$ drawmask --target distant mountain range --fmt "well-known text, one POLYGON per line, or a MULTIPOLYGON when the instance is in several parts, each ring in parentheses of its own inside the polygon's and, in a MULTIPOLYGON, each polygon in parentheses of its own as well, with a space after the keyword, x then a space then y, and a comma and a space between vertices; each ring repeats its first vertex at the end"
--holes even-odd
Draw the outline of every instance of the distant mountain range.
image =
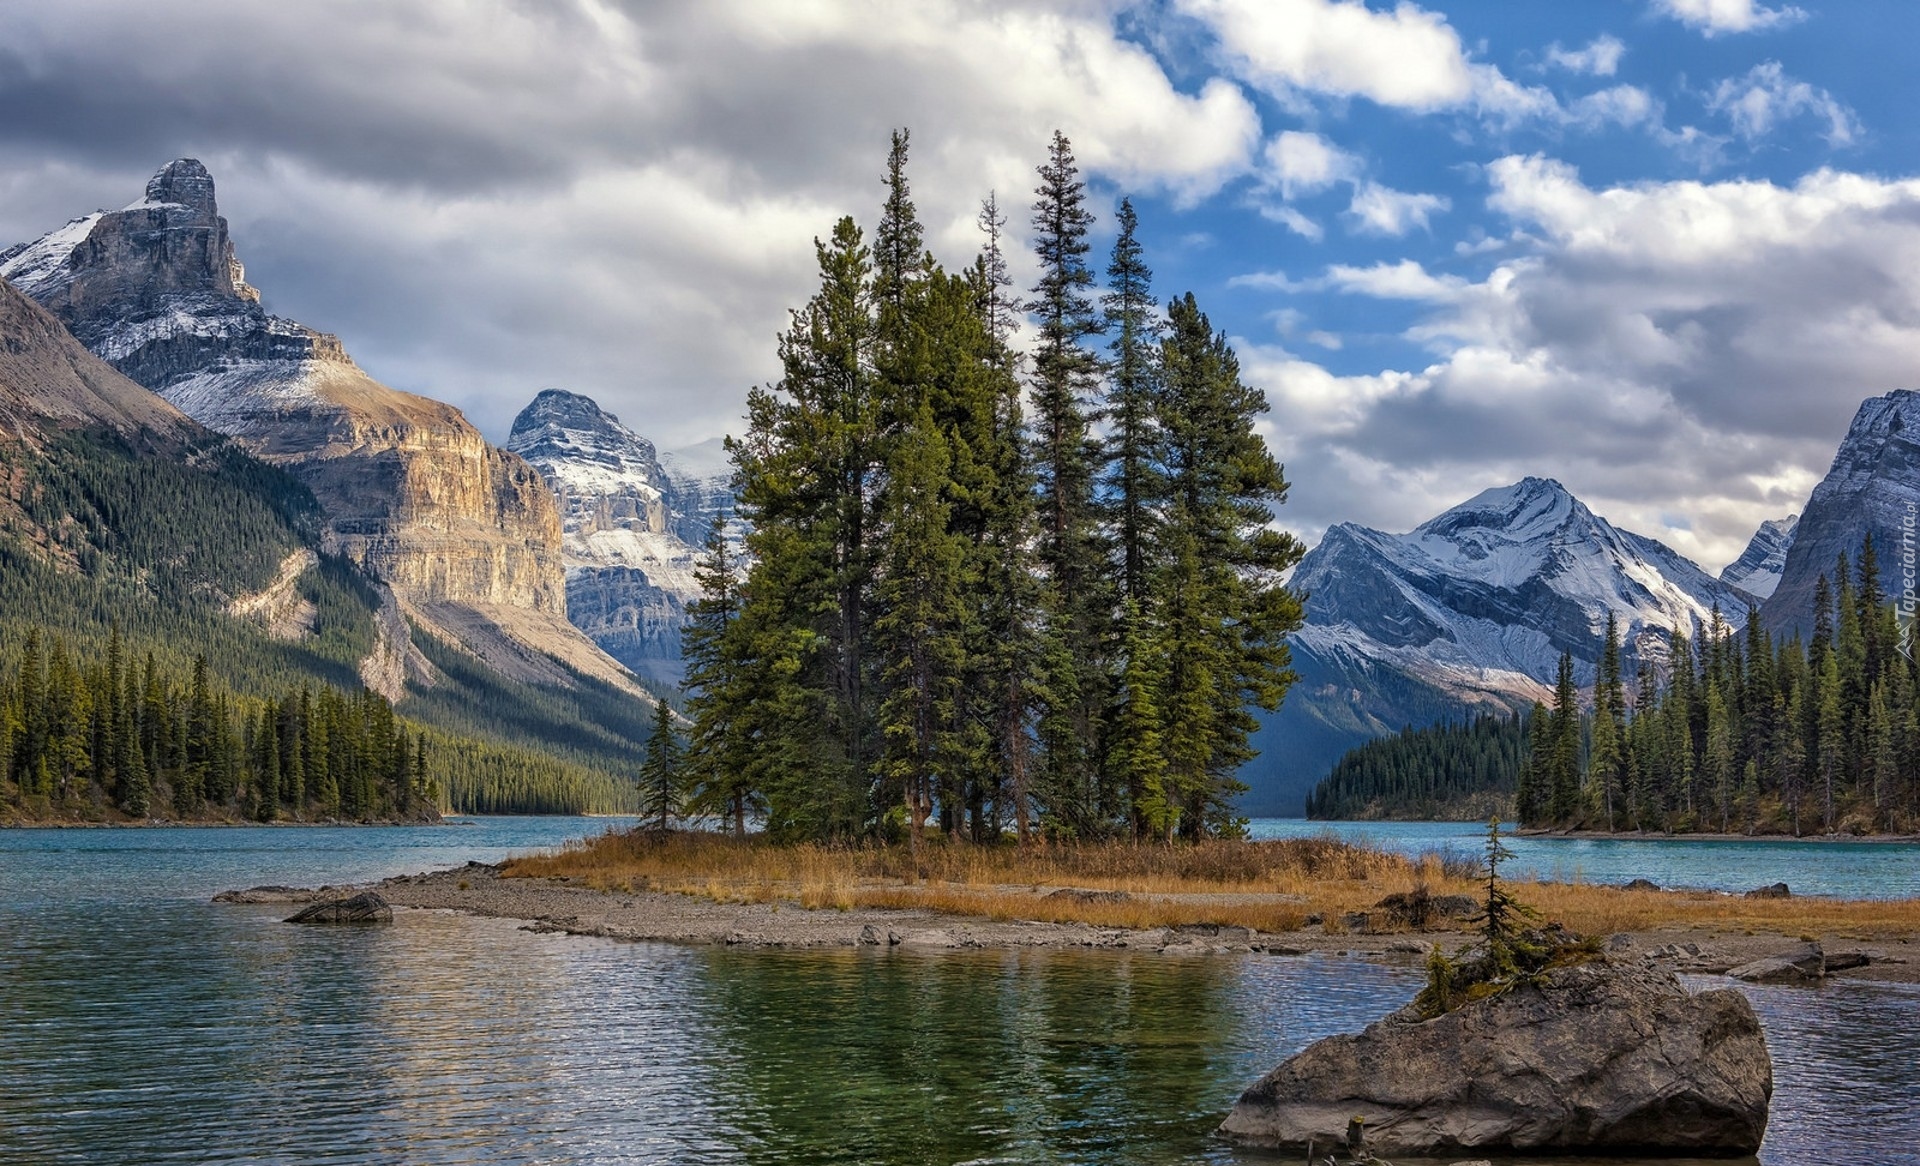
MULTIPOLYGON (((354 363, 336 337, 266 313, 237 258, 205 167, 184 158, 158 171, 139 200, 120 210, 96 212, 0 254, 0 275, 40 306, 9 292, 0 302, 0 328, 10 340, 0 424, 17 435, 38 426, 105 425, 118 431, 181 436, 215 430, 299 477, 319 501, 325 524, 312 550, 357 561, 379 589, 379 641, 360 666, 364 681, 396 698, 432 688, 442 671, 412 641, 420 633, 513 682, 567 689, 585 678, 643 698, 638 680, 675 686, 698 549, 732 502, 727 456, 719 439, 665 453, 583 394, 546 389, 518 415, 503 449, 489 445, 454 407, 380 385, 354 363)), ((1512 709, 1546 696, 1560 653, 1571 652, 1582 683, 1590 681, 1609 612, 1623 628, 1627 669, 1664 664, 1671 629, 1697 630, 1716 608, 1735 625, 1756 605, 1773 628, 1806 626, 1816 579, 1871 531, 1881 546, 1882 586, 1900 593, 1899 546, 1910 506, 1920 500, 1920 395, 1902 391, 1866 401, 1805 513, 1763 523, 1744 553, 1715 578, 1658 541, 1614 527, 1549 478, 1484 491, 1402 535, 1336 524, 1295 570, 1294 585, 1307 594, 1307 624, 1293 640, 1298 683, 1259 734, 1245 807, 1251 813, 1299 813, 1305 793, 1346 748, 1371 737, 1484 709, 1512 709)))
POLYGON ((1715 607, 1737 620, 1758 598, 1725 580, 1714 578, 1662 543, 1612 526, 1551 479, 1529 478, 1509 486, 1485 491, 1400 536, 1344 523, 1331 528, 1297 568, 1292 583, 1307 595, 1307 624, 1292 640, 1299 681, 1256 739, 1263 752, 1242 776, 1252 787, 1245 806, 1251 813, 1300 813, 1305 794, 1345 750, 1371 737, 1476 711, 1511 709, 1547 697, 1560 654, 1571 653, 1583 682, 1592 678, 1609 612, 1619 620, 1628 668, 1666 661, 1670 628, 1704 625, 1715 607))

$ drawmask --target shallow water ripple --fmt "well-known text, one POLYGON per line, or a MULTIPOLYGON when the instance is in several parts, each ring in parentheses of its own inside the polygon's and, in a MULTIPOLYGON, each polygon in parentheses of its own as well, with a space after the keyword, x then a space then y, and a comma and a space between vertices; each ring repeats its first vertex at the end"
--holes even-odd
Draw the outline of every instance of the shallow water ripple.
MULTIPOLYGON (((222 885, 367 876, 492 856, 598 825, 578 821, 422 832, 122 831, 99 836, 0 834, 0 1162, 519 1163, 1155 1163, 1248 1161, 1209 1134, 1238 1091, 1283 1057, 1322 1035, 1362 1025, 1412 996, 1421 970, 1342 959, 1003 952, 767 952, 629 944, 523 933, 514 922, 405 911, 393 928, 313 929, 282 926, 283 908, 214 906, 204 896, 222 885)), ((1920 991, 1840 983, 1822 990, 1753 989, 1776 1059, 1775 1119, 1762 1159, 1773 1166, 1819 1161, 1920 1163, 1920 991)))

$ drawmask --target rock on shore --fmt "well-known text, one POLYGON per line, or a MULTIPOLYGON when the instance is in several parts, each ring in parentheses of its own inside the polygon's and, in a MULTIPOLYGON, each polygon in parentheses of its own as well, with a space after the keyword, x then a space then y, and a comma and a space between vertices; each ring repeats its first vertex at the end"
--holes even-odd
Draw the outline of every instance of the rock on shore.
POLYGON ((284 922, 306 924, 347 924, 392 923, 393 910, 385 899, 373 892, 364 892, 348 898, 316 902, 287 918, 284 922))
POLYGON ((1540 981, 1424 1021, 1409 1006, 1355 1034, 1325 1039, 1285 1062, 1245 1092, 1220 1128, 1235 1141, 1297 1155, 1342 1140, 1352 1116, 1365 1118, 1369 1148, 1384 1156, 1424 1157, 1485 1150, 1730 1156, 1755 1153, 1764 1135, 1772 1086, 1770 1060, 1754 1010, 1740 991, 1727 989, 1691 994, 1670 974, 1650 968, 1598 962, 1551 971, 1540 981))

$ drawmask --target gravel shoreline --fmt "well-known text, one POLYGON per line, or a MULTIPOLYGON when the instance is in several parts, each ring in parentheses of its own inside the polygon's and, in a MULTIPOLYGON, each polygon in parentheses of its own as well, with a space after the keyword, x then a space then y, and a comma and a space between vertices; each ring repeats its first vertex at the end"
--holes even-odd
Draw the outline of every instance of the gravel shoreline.
MULTIPOLYGON (((552 879, 500 878, 498 866, 471 863, 464 867, 392 878, 370 886, 305 888, 271 887, 221 893, 216 902, 298 904, 374 890, 396 908, 451 911, 522 920, 523 930, 629 941, 799 949, 837 947, 937 950, 994 948, 1107 949, 1175 955, 1223 953, 1330 954, 1419 963, 1434 946, 1451 953, 1471 942, 1468 933, 1449 931, 1375 935, 1326 933, 1317 927, 1275 934, 1207 924, 1139 930, 1046 922, 990 919, 886 908, 806 909, 791 901, 741 904, 670 892, 605 892, 552 879)), ((1799 940, 1777 935, 1730 935, 1691 930, 1628 932, 1608 940, 1615 958, 1635 956, 1680 973, 1716 974, 1753 961, 1784 955, 1803 946, 1799 940)), ((1869 956, 1866 965, 1832 973, 1827 978, 1920 984, 1920 952, 1908 938, 1819 936, 1827 953, 1856 952, 1869 956)))

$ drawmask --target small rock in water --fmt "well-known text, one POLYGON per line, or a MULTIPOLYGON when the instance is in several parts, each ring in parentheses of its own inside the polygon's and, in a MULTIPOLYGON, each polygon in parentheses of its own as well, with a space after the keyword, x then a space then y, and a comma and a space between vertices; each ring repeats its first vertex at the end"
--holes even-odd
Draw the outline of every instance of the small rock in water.
POLYGON ((1810 943, 1783 955, 1759 960, 1731 969, 1728 973, 1733 978, 1752 983, 1767 984, 1808 984, 1820 982, 1826 971, 1826 962, 1820 944, 1810 943))
POLYGON ((382 897, 372 892, 364 892, 350 898, 338 899, 315 903, 287 918, 284 922, 306 924, 380 924, 393 922, 392 908, 382 897))
POLYGON ((279 885, 265 885, 239 890, 225 890, 214 895, 212 901, 216 903, 247 904, 288 904, 309 902, 318 896, 316 891, 279 885))
POLYGON ((883 937, 879 930, 872 924, 866 924, 862 929, 858 937, 858 944, 865 946, 879 946, 884 942, 883 937))
POLYGON ((1789 885, 1784 882, 1778 882, 1772 885, 1756 888, 1745 893, 1745 897, 1749 899, 1787 899, 1792 897, 1789 885))

